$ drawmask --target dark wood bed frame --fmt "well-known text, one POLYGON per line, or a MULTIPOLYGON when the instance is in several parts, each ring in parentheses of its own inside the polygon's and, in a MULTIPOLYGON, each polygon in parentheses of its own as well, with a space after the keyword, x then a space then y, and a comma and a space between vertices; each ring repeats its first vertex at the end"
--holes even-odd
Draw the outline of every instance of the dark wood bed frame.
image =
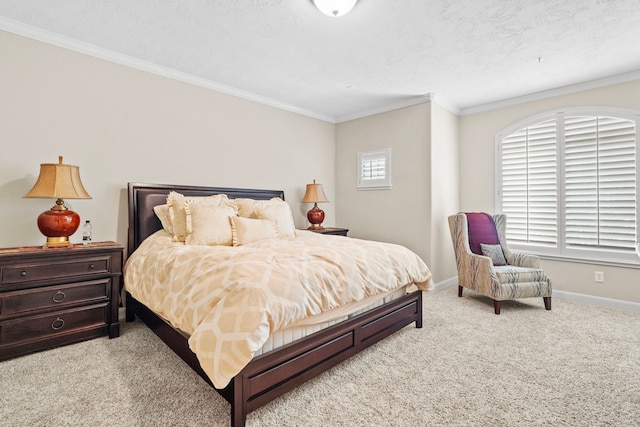
MULTIPOLYGON (((233 379, 225 389, 216 389, 231 405, 231 426, 244 426, 248 413, 263 405, 413 322, 417 328, 422 328, 422 291, 415 291, 391 302, 255 358, 233 379)), ((128 235, 128 255, 132 254, 145 238, 161 228, 160 222, 153 211, 153 207, 165 203, 167 194, 172 190, 188 196, 205 196, 215 194, 226 194, 231 198, 251 198, 261 200, 285 196, 282 191, 134 183, 128 183, 129 224, 128 235)), ((126 292, 126 320, 131 321, 137 316, 178 355, 213 387, 212 383, 200 366, 196 356, 188 347, 187 336, 174 328, 126 292)))

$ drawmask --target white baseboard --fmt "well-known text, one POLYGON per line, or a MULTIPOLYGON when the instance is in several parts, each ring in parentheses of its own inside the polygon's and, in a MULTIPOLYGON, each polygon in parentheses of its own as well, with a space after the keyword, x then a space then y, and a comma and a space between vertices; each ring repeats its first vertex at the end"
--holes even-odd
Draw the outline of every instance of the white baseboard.
POLYGON ((559 299, 574 302, 587 304, 604 307, 627 310, 638 312, 640 312, 640 303, 609 298, 589 295, 564 291, 554 290, 552 295, 554 299, 559 299))
POLYGON ((445 280, 434 284, 430 291, 433 292, 438 292, 455 285, 457 285, 458 281, 457 276, 453 277, 445 280))
MULTIPOLYGON (((603 307, 627 310, 638 312, 640 312, 640 303, 609 298, 589 295, 557 290, 553 290, 552 297, 557 299, 603 307)), ((443 290, 458 283, 457 276, 453 277, 435 284, 431 290, 433 292, 438 292, 443 290)))

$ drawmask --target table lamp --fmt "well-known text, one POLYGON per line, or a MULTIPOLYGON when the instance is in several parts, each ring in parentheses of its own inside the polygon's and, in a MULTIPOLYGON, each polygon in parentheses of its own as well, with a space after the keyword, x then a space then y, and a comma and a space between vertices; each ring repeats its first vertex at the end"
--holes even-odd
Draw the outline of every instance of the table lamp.
POLYGON ((59 164, 41 164, 39 176, 33 188, 22 197, 29 198, 57 198, 56 204, 50 209, 40 214, 37 220, 38 227, 42 234, 47 237, 44 248, 72 246, 69 240, 69 236, 76 232, 80 224, 80 218, 78 214, 65 206, 63 199, 91 199, 81 182, 78 166, 63 164, 63 157, 59 156, 59 164))
POLYGON ((321 225, 324 220, 325 212, 318 207, 318 203, 328 202, 323 190, 322 184, 317 184, 314 178, 312 185, 307 183, 305 194, 301 202, 304 203, 314 203, 314 206, 307 213, 307 218, 311 225, 308 229, 314 229, 318 230, 323 228, 321 225))

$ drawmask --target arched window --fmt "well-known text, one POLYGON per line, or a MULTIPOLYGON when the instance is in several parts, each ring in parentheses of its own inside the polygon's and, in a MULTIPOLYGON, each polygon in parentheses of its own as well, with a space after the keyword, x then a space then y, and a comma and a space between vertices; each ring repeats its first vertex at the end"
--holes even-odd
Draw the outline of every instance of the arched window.
POLYGON ((496 211, 507 214, 507 237, 512 247, 543 254, 604 261, 609 260, 640 262, 635 250, 638 239, 638 213, 639 199, 638 182, 639 146, 637 133, 640 116, 637 112, 607 108, 574 108, 545 113, 515 124, 496 135, 496 211))

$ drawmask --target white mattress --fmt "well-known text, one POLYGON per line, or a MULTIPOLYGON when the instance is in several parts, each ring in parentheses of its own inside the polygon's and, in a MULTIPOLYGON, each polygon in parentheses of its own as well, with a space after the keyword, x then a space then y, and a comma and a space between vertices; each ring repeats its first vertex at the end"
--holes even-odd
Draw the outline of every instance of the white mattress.
POLYGON ((354 317, 367 311, 399 298, 407 294, 407 286, 385 294, 379 295, 374 298, 369 298, 358 304, 340 308, 339 311, 335 311, 311 318, 306 319, 280 331, 273 332, 269 337, 261 349, 254 353, 254 357, 261 355, 314 333, 331 326, 354 317))

